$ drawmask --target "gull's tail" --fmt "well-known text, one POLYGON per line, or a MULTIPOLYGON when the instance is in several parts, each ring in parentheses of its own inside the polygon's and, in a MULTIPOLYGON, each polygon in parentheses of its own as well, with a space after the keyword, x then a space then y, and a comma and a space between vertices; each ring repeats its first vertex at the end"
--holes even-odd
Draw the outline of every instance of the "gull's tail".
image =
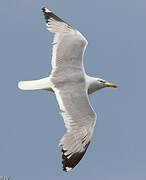
POLYGON ((26 81, 22 81, 18 82, 18 85, 19 89, 24 90, 46 90, 53 91, 53 89, 52 89, 50 84, 51 84, 48 76, 47 78, 39 79, 41 80, 26 81))

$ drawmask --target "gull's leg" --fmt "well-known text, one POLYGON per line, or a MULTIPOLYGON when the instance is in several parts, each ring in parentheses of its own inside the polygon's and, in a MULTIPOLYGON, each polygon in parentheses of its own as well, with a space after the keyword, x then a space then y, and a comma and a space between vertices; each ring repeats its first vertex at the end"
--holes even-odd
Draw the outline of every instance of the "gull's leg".
POLYGON ((25 81, 21 81, 18 83, 18 87, 22 90, 46 90, 54 92, 52 88, 51 87, 51 83, 49 79, 49 77, 45 78, 39 80, 25 81))

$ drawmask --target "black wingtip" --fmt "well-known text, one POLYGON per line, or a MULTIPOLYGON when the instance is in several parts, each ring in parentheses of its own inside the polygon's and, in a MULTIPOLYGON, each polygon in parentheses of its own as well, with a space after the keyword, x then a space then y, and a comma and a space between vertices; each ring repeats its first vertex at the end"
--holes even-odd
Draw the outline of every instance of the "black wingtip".
POLYGON ((47 24, 47 22, 48 22, 50 18, 52 18, 57 21, 64 22, 64 21, 57 16, 51 11, 48 9, 44 7, 43 6, 42 11, 43 13, 47 24))
POLYGON ((42 11, 48 13, 46 12, 51 12, 51 11, 44 7, 43 6, 42 11))
POLYGON ((46 12, 46 8, 44 6, 42 9, 43 14, 44 13, 46 12))
POLYGON ((75 167, 80 161, 84 155, 90 143, 91 142, 88 142, 85 147, 85 150, 82 152, 77 152, 73 154, 72 153, 67 155, 65 155, 65 152, 67 152, 67 150, 62 149, 62 159, 63 171, 67 172, 68 171, 75 167))

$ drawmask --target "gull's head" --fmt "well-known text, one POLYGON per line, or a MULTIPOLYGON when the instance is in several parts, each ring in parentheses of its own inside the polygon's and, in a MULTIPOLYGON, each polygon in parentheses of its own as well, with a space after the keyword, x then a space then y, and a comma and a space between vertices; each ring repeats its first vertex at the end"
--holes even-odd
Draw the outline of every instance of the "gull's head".
POLYGON ((110 83, 107 81, 100 78, 95 78, 87 76, 88 90, 88 94, 90 94, 96 91, 104 88, 109 87, 117 88, 118 86, 116 84, 110 83))
POLYGON ((118 86, 116 84, 110 83, 108 81, 98 78, 97 79, 99 89, 105 88, 106 87, 110 87, 117 88, 118 86))

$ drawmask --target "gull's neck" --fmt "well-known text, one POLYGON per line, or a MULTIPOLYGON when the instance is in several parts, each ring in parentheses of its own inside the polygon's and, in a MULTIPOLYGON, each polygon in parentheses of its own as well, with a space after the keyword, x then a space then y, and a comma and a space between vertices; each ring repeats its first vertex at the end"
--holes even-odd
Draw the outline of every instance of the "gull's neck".
POLYGON ((87 75, 85 76, 87 88, 88 90, 88 94, 90 94, 102 88, 98 82, 98 78, 95 78, 87 75))

